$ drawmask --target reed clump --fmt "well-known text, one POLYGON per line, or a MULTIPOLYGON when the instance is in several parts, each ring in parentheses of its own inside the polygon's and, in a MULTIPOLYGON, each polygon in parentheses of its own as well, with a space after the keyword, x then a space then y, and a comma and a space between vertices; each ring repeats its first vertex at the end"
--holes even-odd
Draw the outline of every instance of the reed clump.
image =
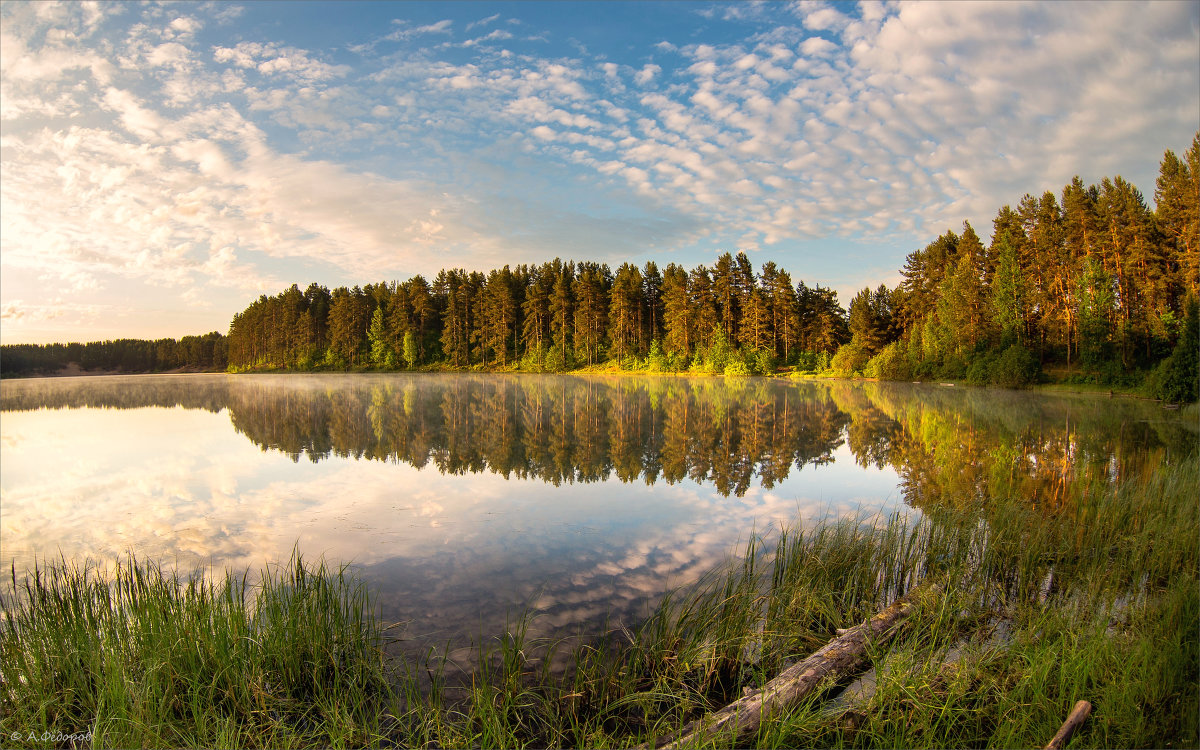
POLYGON ((20 581, 12 572, 12 588, 3 598, 0 737, 15 746, 176 747, 183 746, 242 747, 360 746, 374 744, 385 734, 388 710, 396 703, 383 659, 381 627, 370 611, 364 587, 349 578, 346 570, 307 565, 296 554, 286 566, 265 570, 256 584, 229 573, 219 582, 195 575, 184 580, 152 563, 130 557, 106 572, 67 562, 36 570, 20 581))
POLYGON ((653 741, 743 695, 904 594, 916 593, 917 611, 895 640, 870 650, 868 678, 848 686, 849 678, 762 726, 751 744, 762 747, 1023 747, 1044 745, 1079 698, 1093 702, 1093 713, 1071 741, 1073 747, 1196 746, 1200 684, 1200 511, 1195 500, 1200 471, 1194 459, 1115 486, 1097 483, 1079 492, 1077 503, 1036 509, 1018 499, 968 503, 919 518, 847 519, 750 538, 738 559, 699 583, 669 596, 634 629, 612 628, 607 636, 569 647, 528 637, 533 612, 523 613, 501 637, 479 643, 478 669, 454 678, 446 660, 420 664, 384 660, 383 635, 361 587, 339 571, 294 562, 272 572, 249 596, 245 579, 229 576, 220 584, 175 579, 132 559, 107 578, 67 566, 36 572, 4 600, 2 732, 9 733, 92 726, 95 746, 183 746, 626 747, 653 741), (550 668, 563 648, 569 669, 550 668))

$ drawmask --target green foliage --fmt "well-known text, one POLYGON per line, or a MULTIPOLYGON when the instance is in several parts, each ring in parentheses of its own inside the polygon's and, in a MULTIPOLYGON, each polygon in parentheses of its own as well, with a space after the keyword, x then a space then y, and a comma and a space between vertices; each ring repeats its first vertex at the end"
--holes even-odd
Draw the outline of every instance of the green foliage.
POLYGON ((402 347, 403 359, 408 369, 414 369, 418 362, 419 356, 416 342, 416 338, 411 330, 405 332, 403 338, 402 347))
POLYGON ((907 349, 902 342, 894 342, 889 344, 878 354, 869 360, 864 367, 863 373, 865 377, 892 380, 910 380, 912 376, 912 368, 909 362, 907 349))
POLYGON ((1112 359, 1113 320, 1116 310, 1116 297, 1113 279, 1097 260, 1089 261, 1080 280, 1077 294, 1079 301, 1079 346, 1082 363, 1094 367, 1112 359))
POLYGON ((544 367, 547 372, 564 372, 574 368, 577 365, 570 349, 565 348, 556 343, 554 343, 547 352, 544 362, 544 367))
POLYGON ((977 353, 972 357, 964 378, 966 383, 973 386, 986 386, 990 384, 994 359, 993 353, 986 351, 977 353))
POLYGON ((1193 294, 1187 300, 1182 333, 1174 350, 1159 366, 1154 373, 1149 387, 1156 398, 1173 403, 1196 402, 1200 396, 1200 304, 1193 294))
POLYGON ((804 350, 797 353, 794 359, 794 369, 799 371, 810 372, 818 371, 818 352, 804 350))
POLYGON ((669 360, 663 353, 658 339, 654 339, 651 343, 649 352, 646 361, 646 369, 651 372, 664 372, 673 369, 669 360))
POLYGON ((869 349, 859 341, 852 341, 840 347, 829 363, 829 370, 843 376, 850 376, 862 372, 871 357, 869 349))
POLYGON ((349 363, 343 358, 341 354, 336 351, 332 348, 326 350, 323 358, 321 362, 321 366, 336 370, 346 369, 349 363))
POLYGON ((364 587, 341 570, 310 566, 295 555, 286 566, 265 570, 256 585, 232 574, 213 582, 197 575, 184 581, 154 565, 131 558, 106 572, 60 564, 18 581, 14 571, 11 591, 3 597, 4 626, 0 634, 0 653, 6 684, 21 685, 19 690, 6 689, 0 727, 7 744, 41 746, 43 742, 11 741, 19 737, 91 732, 90 745, 100 747, 256 746, 301 747, 378 744, 386 732, 385 715, 396 711, 396 701, 383 660, 383 633, 370 608, 364 587))
POLYGON ((727 363, 723 373, 727 377, 749 377, 752 373, 750 368, 742 359, 735 359, 727 363))
POLYGON ((519 370, 529 372, 547 372, 547 365, 548 347, 543 343, 527 350, 518 363, 519 370))
POLYGON ((368 339, 371 362, 375 367, 394 367, 394 351, 390 343, 388 332, 385 325, 383 312, 382 308, 377 307, 373 313, 368 331, 368 339))
POLYGON ((1014 343, 1010 346, 994 360, 989 377, 989 382, 994 385, 1009 388, 1025 388, 1037 381, 1040 368, 1035 355, 1030 351, 1019 344, 1014 343))
POLYGON ((710 338, 710 344, 706 347, 697 347, 696 356, 691 366, 691 370, 714 374, 723 374, 729 364, 737 358, 737 354, 732 348, 725 334, 725 329, 719 324, 713 328, 710 338))
POLYGON ((961 380, 965 379, 967 372, 967 363, 965 358, 954 353, 950 353, 945 356, 940 363, 934 369, 934 373, 937 378, 943 380, 961 380))
POLYGON ((768 349, 757 349, 752 354, 751 359, 754 363, 751 368, 757 374, 771 374, 775 372, 775 367, 780 363, 775 358, 775 353, 768 349))
POLYGON ((1020 341, 1024 319, 1025 281, 1021 274, 1016 249, 1010 233, 1004 232, 995 239, 993 244, 995 261, 995 270, 993 279, 991 301, 992 323, 999 332, 1001 346, 1020 341))

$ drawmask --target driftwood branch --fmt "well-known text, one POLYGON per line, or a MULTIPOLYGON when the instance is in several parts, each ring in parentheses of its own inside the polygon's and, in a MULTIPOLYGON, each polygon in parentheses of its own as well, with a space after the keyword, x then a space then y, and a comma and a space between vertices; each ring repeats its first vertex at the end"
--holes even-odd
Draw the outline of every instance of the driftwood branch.
POLYGON ((1092 706, 1087 700, 1079 700, 1075 705, 1062 726, 1046 746, 1044 750, 1059 750, 1067 744, 1074 733, 1090 714, 1092 706))
POLYGON ((840 635, 804 660, 788 668, 761 688, 749 691, 740 699, 704 718, 690 723, 677 732, 659 739, 651 745, 641 745, 641 750, 677 748, 710 741, 715 738, 736 742, 756 733, 763 721, 796 705, 826 683, 827 678, 841 676, 853 670, 864 660, 869 642, 881 643, 891 638, 901 624, 915 608, 912 594, 901 598, 873 617, 840 635))

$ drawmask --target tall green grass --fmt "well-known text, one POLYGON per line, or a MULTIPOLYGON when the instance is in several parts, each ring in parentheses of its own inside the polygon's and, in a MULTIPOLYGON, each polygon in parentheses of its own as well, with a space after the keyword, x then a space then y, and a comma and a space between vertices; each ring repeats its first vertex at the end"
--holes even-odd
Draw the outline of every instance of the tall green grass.
POLYGON ((18 581, 4 603, 2 732, 92 731, 95 746, 184 746, 627 747, 662 737, 758 686, 897 597, 917 590, 917 611, 895 641, 869 651, 875 689, 831 701, 845 685, 832 683, 822 694, 762 727, 753 744, 764 747, 1023 747, 1044 745, 1078 698, 1093 701, 1093 713, 1072 742, 1074 747, 1197 746, 1200 696, 1200 513, 1195 498, 1200 469, 1194 461, 1116 487, 1094 483, 1070 507, 1034 508, 1019 498, 906 518, 849 519, 752 538, 727 568, 669 596, 635 629, 617 628, 582 645, 538 641, 527 636, 534 612, 523 613, 497 638, 481 639, 477 670, 457 681, 447 677, 447 662, 385 661, 382 630, 361 587, 341 571, 294 561, 265 575, 257 588, 231 575, 219 584, 167 575, 132 559, 107 576, 63 564, 18 581), (570 666, 564 673, 550 667, 564 653, 570 666))
POLYGON ((52 746, 57 735, 91 735, 87 744, 99 747, 235 747, 360 746, 375 743, 384 733, 394 694, 383 665, 381 628, 369 609, 365 589, 348 578, 345 571, 307 565, 296 555, 287 566, 266 570, 256 585, 230 574, 217 583, 197 575, 183 580, 151 563, 130 558, 103 572, 66 562, 36 571, 20 581, 13 571, 12 589, 3 599, 4 619, 0 642, 3 710, 0 714, 0 738, 15 745, 52 746))

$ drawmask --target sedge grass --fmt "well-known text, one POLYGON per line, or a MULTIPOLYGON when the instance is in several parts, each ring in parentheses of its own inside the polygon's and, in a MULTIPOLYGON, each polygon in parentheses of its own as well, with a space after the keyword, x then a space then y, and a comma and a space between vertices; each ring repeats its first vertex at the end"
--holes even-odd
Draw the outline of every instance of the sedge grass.
POLYGON ((365 589, 348 578, 346 571, 307 566, 297 555, 286 567, 266 570, 258 583, 249 587, 245 576, 228 575, 218 583, 197 575, 183 580, 153 564, 130 557, 107 572, 68 563, 37 569, 22 581, 12 572, 12 590, 3 598, 4 620, 0 640, 3 711, 0 715, 0 736, 16 745, 51 746, 57 736, 88 735, 88 744, 101 747, 223 746, 228 747, 362 746, 377 742, 394 699, 382 657, 382 631, 368 608, 365 589))
POLYGON ((761 727, 752 744, 764 747, 1023 747, 1044 745, 1077 699, 1092 700, 1094 711, 1071 746, 1196 746, 1200 675, 1197 624, 1200 619, 1200 513, 1194 498, 1200 470, 1194 460, 1118 486, 1092 484, 1068 507, 1038 510, 1018 500, 927 513, 920 519, 852 519, 784 530, 770 539, 752 538, 739 559, 689 589, 674 592, 637 627, 570 647, 566 672, 551 671, 558 645, 529 638, 530 611, 495 638, 480 639, 478 668, 457 687, 445 677, 446 661, 419 664, 382 658, 383 634, 362 588, 342 571, 299 562, 268 572, 257 587, 231 575, 219 584, 170 576, 132 559, 107 577, 65 565, 33 573, 4 600, 1 730, 4 735, 89 730, 95 746, 446 747, 627 747, 661 737, 767 681, 832 638, 925 582, 941 582, 940 594, 922 593, 909 624, 889 646, 870 649, 874 691, 830 707, 840 684, 761 727))

